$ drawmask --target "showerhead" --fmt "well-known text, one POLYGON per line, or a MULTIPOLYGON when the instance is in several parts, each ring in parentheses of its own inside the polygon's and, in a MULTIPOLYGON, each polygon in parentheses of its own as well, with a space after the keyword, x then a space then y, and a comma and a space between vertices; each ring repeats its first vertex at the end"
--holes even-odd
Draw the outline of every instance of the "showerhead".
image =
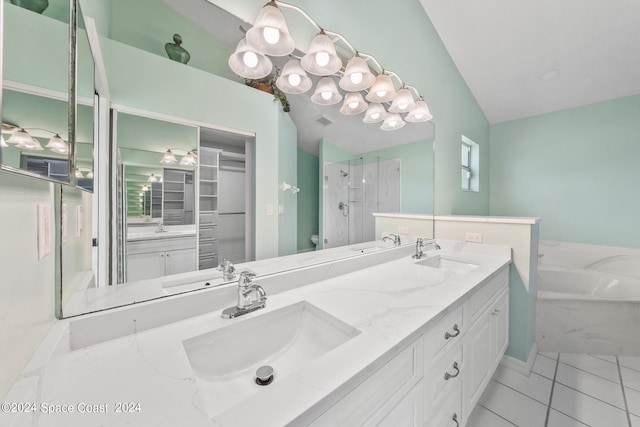
POLYGON ((342 177, 346 177, 348 176, 348 172, 343 171, 345 170, 340 170, 340 173, 342 177))

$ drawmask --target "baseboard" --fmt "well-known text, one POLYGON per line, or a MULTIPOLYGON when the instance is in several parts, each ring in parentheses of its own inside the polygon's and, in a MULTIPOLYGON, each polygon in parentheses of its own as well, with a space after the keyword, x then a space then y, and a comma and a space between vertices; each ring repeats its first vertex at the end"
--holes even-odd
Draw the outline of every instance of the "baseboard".
POLYGON ((529 376, 531 372, 537 353, 537 343, 534 343, 529 354, 526 362, 507 355, 504 356, 499 364, 502 366, 520 373, 524 375, 529 376))

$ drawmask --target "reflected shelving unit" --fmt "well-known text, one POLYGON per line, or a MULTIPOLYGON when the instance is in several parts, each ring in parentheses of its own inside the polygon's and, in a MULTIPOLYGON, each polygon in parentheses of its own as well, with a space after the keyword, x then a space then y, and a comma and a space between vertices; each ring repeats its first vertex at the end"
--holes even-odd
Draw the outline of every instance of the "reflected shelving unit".
POLYGON ((198 186, 197 194, 199 194, 198 207, 198 270, 217 267, 218 263, 218 240, 217 236, 218 216, 218 196, 219 174, 219 162, 221 150, 205 147, 200 147, 198 158, 199 163, 198 186))

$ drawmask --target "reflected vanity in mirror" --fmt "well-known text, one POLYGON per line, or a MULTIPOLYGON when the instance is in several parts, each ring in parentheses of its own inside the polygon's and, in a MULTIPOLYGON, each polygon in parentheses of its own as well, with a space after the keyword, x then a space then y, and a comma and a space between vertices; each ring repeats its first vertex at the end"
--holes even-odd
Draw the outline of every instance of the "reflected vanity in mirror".
MULTIPOLYGON (((162 7, 166 18, 196 26, 204 43, 224 65, 202 65, 193 49, 190 65, 176 64, 159 52, 140 50, 144 44, 132 33, 115 42, 105 37, 100 42, 115 46, 109 59, 120 65, 109 70, 114 83, 111 130, 112 171, 107 188, 115 189, 109 196, 111 206, 111 221, 113 228, 110 249, 111 281, 104 286, 83 285, 66 287, 63 280, 63 313, 66 317, 203 288, 205 283, 216 285, 224 282, 215 267, 226 257, 238 264, 255 260, 258 275, 361 254, 344 246, 369 242, 375 238, 373 212, 433 213, 433 143, 435 135, 433 123, 408 123, 402 130, 382 131, 379 124, 363 123, 361 115, 346 116, 340 113, 341 104, 321 107, 309 101, 310 94, 288 95, 291 112, 285 115, 271 97, 243 85, 237 77, 231 82, 226 62, 243 34, 238 27, 249 28, 249 24, 205 0, 190 0, 188 4, 170 0, 162 7), (194 78, 193 85, 182 84, 182 93, 170 95, 177 101, 164 103, 167 80, 153 88, 126 76, 127 58, 142 58, 153 66, 155 75, 180 79, 194 78), (175 164, 160 163, 168 149, 177 157, 175 164), (196 165, 179 165, 189 152, 195 154, 196 165), (235 97, 256 101, 239 107, 235 97), (285 256, 305 252, 292 262, 285 256), (275 222, 278 234, 267 233, 275 222), (316 236, 321 254, 314 254, 316 236), (214 29, 203 22, 220 22, 214 29), (151 97, 154 101, 144 102, 143 97, 151 97)), ((163 47, 165 35, 149 31, 163 47)), ((133 15, 144 12, 135 8, 126 12, 133 15)), ((274 64, 281 70, 287 58, 274 64)), ((342 52, 344 65, 351 54, 342 52)), ((110 144, 106 138, 99 143, 110 144)))

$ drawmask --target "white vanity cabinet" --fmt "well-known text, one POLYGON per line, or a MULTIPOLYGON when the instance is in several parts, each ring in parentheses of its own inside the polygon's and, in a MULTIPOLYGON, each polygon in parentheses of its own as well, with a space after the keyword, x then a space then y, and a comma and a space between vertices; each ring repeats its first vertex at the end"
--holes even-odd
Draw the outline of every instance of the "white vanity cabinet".
POLYGON ((194 235, 187 237, 169 237, 156 239, 132 241, 127 243, 127 282, 161 277, 167 275, 182 273, 196 270, 196 240, 194 235))
POLYGON ((458 303, 415 342, 401 352, 313 422, 312 426, 353 426, 358 425, 454 427, 464 426, 469 415, 490 380, 506 349, 508 342, 508 267, 504 267, 483 285, 463 301, 458 303))

